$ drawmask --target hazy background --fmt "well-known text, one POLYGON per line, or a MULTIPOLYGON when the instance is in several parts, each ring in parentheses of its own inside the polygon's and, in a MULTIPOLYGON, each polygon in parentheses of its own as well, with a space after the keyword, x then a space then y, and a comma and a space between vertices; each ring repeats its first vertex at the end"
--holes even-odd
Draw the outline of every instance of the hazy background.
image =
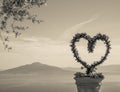
MULTIPOLYGON (((38 62, 34 62, 36 63, 28 64, 14 68, 2 71, 0 71, 0 92, 62 92, 77 92, 77 89, 75 84, 74 75, 77 72, 81 72, 83 71, 79 68, 59 68, 54 66, 46 65, 38 62)), ((101 87, 100 92, 120 92, 120 65, 106 65, 108 66, 103 66, 99 67, 97 71, 101 72, 103 73, 105 77, 102 83, 101 87)))
MULTIPOLYGON (((34 24, 27 22, 22 23, 21 25, 25 25, 30 26, 28 30, 29 31, 24 32, 21 37, 12 40, 10 44, 13 48, 14 49, 9 52, 5 51, 1 43, 0 50, 0 69, 7 69, 26 64, 29 64, 33 62, 40 62, 45 64, 52 65, 60 67, 79 67, 80 64, 75 62, 75 60, 72 53, 70 49, 70 42, 74 34, 77 33, 85 32, 90 35, 93 36, 100 32, 100 33, 104 33, 108 35, 110 37, 112 49, 110 54, 107 60, 103 65, 120 64, 119 51, 120 53, 120 35, 119 37, 120 31, 120 4, 120 0, 48 0, 47 2, 47 6, 44 6, 39 9, 37 7, 30 11, 38 15, 38 19, 39 18, 45 21, 40 24, 34 24)), ((80 50, 82 54, 82 58, 86 60, 92 60, 87 62, 90 63, 94 60, 99 59, 100 56, 103 55, 104 51, 104 46, 102 42, 98 42, 97 47, 96 45, 95 53, 91 55, 87 54, 87 50, 86 41, 82 41, 83 44, 80 44, 82 49, 80 49, 80 50)))

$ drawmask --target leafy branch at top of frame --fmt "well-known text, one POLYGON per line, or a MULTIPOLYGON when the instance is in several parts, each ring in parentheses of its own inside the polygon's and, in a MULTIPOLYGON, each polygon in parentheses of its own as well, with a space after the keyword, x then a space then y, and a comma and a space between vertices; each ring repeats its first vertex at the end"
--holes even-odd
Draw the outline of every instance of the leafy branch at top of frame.
POLYGON ((34 7, 36 6, 40 7, 40 6, 45 4, 46 2, 46 0, 2 0, 0 5, 0 35, 1 39, 3 42, 4 47, 9 50, 13 48, 9 47, 8 43, 9 41, 9 33, 11 32, 15 34, 15 37, 17 37, 22 34, 21 33, 19 30, 25 30, 29 27, 19 26, 20 25, 15 26, 14 24, 17 22, 23 22, 25 20, 29 20, 33 23, 40 23, 43 21, 38 19, 37 20, 37 15, 32 15, 29 10, 34 7), (9 24, 11 28, 11 31, 8 27, 9 24), (8 22, 11 18, 12 20, 12 22, 8 22), (3 35, 6 34, 8 35, 3 35))

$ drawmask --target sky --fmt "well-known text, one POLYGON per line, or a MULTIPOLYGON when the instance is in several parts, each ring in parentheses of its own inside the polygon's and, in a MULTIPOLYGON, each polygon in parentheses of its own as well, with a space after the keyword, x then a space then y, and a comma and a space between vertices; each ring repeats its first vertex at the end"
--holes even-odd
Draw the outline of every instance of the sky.
MULTIPOLYGON (((33 24, 29 22, 25 22, 20 25, 24 25, 29 26, 29 30, 28 28, 27 31, 23 32, 21 36, 20 37, 16 39, 13 36, 10 43, 11 44, 13 49, 9 52, 5 51, 1 43, 0 51, 1 49, 0 56, 0 69, 6 69, 16 67, 21 65, 28 64, 35 62, 39 62, 50 65, 61 67, 80 67, 80 64, 76 62, 70 47, 70 42, 73 37, 76 33, 80 33, 85 32, 92 37, 98 33, 100 33, 108 35, 111 41, 111 47, 112 47, 110 55, 109 55, 107 60, 105 61, 103 65, 120 64, 119 51, 120 53, 120 35, 119 37, 120 31, 120 4, 119 6, 120 0, 48 0, 47 5, 40 8, 35 7, 30 11, 34 14, 37 14, 40 19, 44 20, 45 21, 39 24, 33 24)), ((87 51, 87 41, 83 41, 85 40, 79 42, 80 46, 78 47, 77 47, 81 56, 86 62, 90 64, 97 59, 98 60, 104 53, 105 49, 105 45, 101 42, 97 42, 95 50, 96 51, 92 54, 88 54, 87 51)))

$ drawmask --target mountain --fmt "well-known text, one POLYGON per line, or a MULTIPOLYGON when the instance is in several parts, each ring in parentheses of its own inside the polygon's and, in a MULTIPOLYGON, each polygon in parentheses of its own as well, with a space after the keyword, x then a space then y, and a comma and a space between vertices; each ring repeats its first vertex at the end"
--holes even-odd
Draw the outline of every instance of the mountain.
POLYGON ((64 74, 73 73, 70 71, 68 71, 57 67, 44 64, 38 62, 34 62, 36 63, 29 64, 14 68, 2 71, 0 71, 0 73, 5 74, 51 74, 49 75, 54 74, 64 74))
POLYGON ((120 74, 120 65, 106 65, 108 66, 104 66, 98 67, 98 71, 100 71, 106 74, 120 74))
MULTIPOLYGON (((105 74, 120 74, 120 65, 107 65, 105 66, 101 66, 97 67, 97 71, 100 72, 104 73, 105 74)), ((68 67, 69 68, 65 68, 65 70, 74 71, 74 72, 78 72, 83 71, 79 68, 76 68, 68 67)))
MULTIPOLYGON (((31 64, 29 64, 14 68, 5 70, 4 71, 0 71, 0 74, 34 74, 49 75, 65 75, 74 74, 75 72, 79 72, 83 71, 79 68, 70 68, 72 67, 66 68, 60 68, 53 66, 48 65, 37 62, 31 64)), ((108 65, 106 66, 101 66, 97 68, 97 72, 101 72, 105 74, 110 74, 108 75, 113 74, 120 74, 120 65, 108 65)))

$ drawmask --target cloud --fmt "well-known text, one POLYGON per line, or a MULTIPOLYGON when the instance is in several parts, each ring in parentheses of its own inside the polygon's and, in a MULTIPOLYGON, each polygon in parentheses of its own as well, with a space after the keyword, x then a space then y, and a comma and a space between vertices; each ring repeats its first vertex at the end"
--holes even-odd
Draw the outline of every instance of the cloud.
POLYGON ((19 43, 22 42, 22 43, 35 44, 46 44, 49 45, 47 44, 52 45, 56 45, 67 44, 63 41, 59 41, 53 40, 47 37, 37 37, 34 36, 30 37, 24 37, 16 41, 19 43))
POLYGON ((97 19, 98 19, 99 16, 98 15, 94 15, 93 17, 87 20, 75 25, 72 27, 66 30, 62 35, 63 36, 60 36, 59 40, 68 40, 69 38, 70 37, 74 35, 72 34, 74 34, 81 28, 87 24, 91 23, 97 19))

